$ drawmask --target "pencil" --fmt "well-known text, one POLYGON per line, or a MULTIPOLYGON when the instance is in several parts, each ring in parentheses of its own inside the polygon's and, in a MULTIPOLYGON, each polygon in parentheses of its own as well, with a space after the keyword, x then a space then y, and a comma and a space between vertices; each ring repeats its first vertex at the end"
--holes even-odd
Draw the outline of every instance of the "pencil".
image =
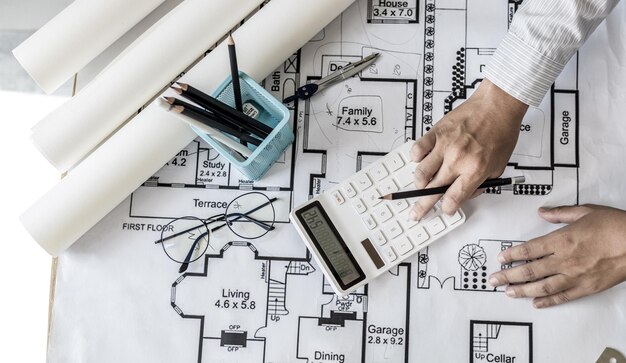
POLYGON ((266 125, 251 117, 230 107, 226 104, 189 85, 184 83, 177 82, 181 90, 179 94, 184 97, 198 104, 207 109, 219 114, 227 116, 231 119, 237 120, 248 125, 256 130, 265 134, 267 137, 273 130, 270 126, 266 125))
POLYGON ((184 101, 175 97, 163 97, 164 100, 172 106, 183 106, 187 110, 198 114, 204 117, 212 120, 239 132, 243 132, 237 125, 214 114, 205 110, 205 109, 184 101))
MULTIPOLYGON (((229 56, 231 75, 232 92, 234 97, 235 105, 236 110, 242 112, 243 110, 241 95, 240 84, 236 55, 236 51, 233 38, 230 33, 227 40, 229 56)), ((240 142, 245 145, 245 142, 240 142)))
MULTIPOLYGON (((232 127, 243 132, 250 133, 255 135, 262 139, 267 138, 268 133, 260 131, 256 128, 241 122, 241 120, 234 119, 229 115, 217 112, 199 98, 193 96, 181 88, 172 86, 170 88, 183 97, 190 101, 191 101, 200 106, 190 105, 194 108, 202 111, 228 123, 232 127)), ((178 100, 177 103, 186 106, 182 100, 178 100)))
MULTIPOLYGON (((219 131, 200 122, 179 112, 174 112, 175 115, 180 119, 202 131, 210 136, 215 140, 239 153, 243 157, 248 158, 252 153, 252 151, 237 142, 219 131)), ((169 111, 173 110, 177 106, 170 105, 167 101, 163 99, 159 99, 161 106, 169 111)))
POLYGON ((256 146, 260 146, 261 140, 258 139, 232 128, 216 119, 212 115, 210 116, 198 112, 191 108, 178 104, 184 102, 172 97, 163 97, 172 106, 172 110, 183 114, 210 127, 233 136, 239 139, 250 143, 256 146))
MULTIPOLYGON (((197 112, 202 113, 213 115, 218 119, 228 123, 229 126, 239 131, 253 134, 263 139, 268 135, 257 131, 248 126, 240 125, 241 123, 228 117, 228 116, 209 111, 205 108, 201 108, 194 105, 191 105, 180 100, 177 100, 176 103, 194 110, 197 112)), ((177 87, 171 86, 170 88, 179 94, 185 97, 195 103, 205 107, 201 101, 197 99, 190 97, 186 97, 183 90, 177 87)), ((240 143, 245 146, 247 146, 246 142, 240 139, 240 143)))
POLYGON ((236 123, 233 122, 228 119, 223 118, 202 108, 179 99, 174 97, 163 97, 170 105, 175 106, 179 105, 184 107, 192 111, 208 118, 214 119, 216 121, 222 123, 231 128, 239 131, 244 132, 245 130, 239 128, 236 123))
MULTIPOLYGON (((424 189, 400 192, 392 193, 379 197, 379 199, 389 200, 393 200, 410 198, 417 197, 440 194, 444 194, 448 190, 451 185, 444 186, 424 189)), ((489 179, 479 185, 477 189, 493 187, 512 184, 519 184, 525 181, 525 176, 516 176, 518 177, 489 179)))
POLYGON ((235 107, 238 111, 242 112, 243 110, 241 93, 240 86, 239 74, 237 62, 236 50, 234 40, 229 33, 227 40, 229 54, 230 66, 232 82, 232 86, 235 103, 235 107))

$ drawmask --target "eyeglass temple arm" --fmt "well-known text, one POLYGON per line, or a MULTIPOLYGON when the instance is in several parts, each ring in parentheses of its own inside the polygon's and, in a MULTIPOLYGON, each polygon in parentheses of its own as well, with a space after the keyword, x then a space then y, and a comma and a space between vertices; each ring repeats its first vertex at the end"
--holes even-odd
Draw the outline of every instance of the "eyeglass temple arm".
MULTIPOLYGON (((269 231, 274 229, 274 226, 272 226, 262 221, 252 218, 248 216, 241 215, 241 217, 245 219, 250 222, 251 222, 264 229, 269 231)), ((227 224, 231 224, 235 222, 235 220, 230 221, 226 218, 227 224)), ((238 216, 241 214, 237 213, 233 213, 229 215, 238 216)))
POLYGON ((160 238, 160 239, 154 242, 154 244, 158 244, 168 240, 174 238, 191 231, 198 228, 199 228, 206 224, 201 224, 187 229, 180 232, 176 233, 164 238, 160 238))
MULTIPOLYGON (((254 208, 247 212, 241 214, 237 214, 237 217, 233 218, 230 222, 231 223, 236 221, 242 218, 246 217, 250 218, 248 215, 257 211, 279 199, 277 197, 273 197, 266 202, 254 208)), ((222 228, 228 224, 224 223, 211 229, 211 232, 218 230, 222 228)))
POLYGON ((195 248, 199 241, 205 237, 208 233, 209 232, 204 232, 194 241, 191 247, 181 265, 178 272, 182 273, 186 271, 190 263, 193 252, 195 248))
POLYGON ((254 208, 247 212, 243 213, 239 216, 233 219, 231 222, 235 221, 245 216, 247 217, 248 215, 261 209, 275 201, 279 199, 277 197, 273 197, 266 202, 254 208))

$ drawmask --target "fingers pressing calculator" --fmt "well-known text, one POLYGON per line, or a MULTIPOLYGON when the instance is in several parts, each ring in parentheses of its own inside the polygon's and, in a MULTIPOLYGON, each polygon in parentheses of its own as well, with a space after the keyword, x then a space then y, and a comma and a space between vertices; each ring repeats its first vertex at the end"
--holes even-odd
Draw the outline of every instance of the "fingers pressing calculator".
POLYGON ((435 207, 420 222, 409 220, 410 202, 403 199, 389 201, 378 199, 383 195, 405 189, 412 188, 415 165, 410 159, 409 152, 414 141, 409 141, 386 155, 333 188, 299 206, 292 211, 290 218, 336 292, 340 295, 348 294, 401 262, 465 222, 465 216, 461 210, 448 217, 439 207, 435 207))

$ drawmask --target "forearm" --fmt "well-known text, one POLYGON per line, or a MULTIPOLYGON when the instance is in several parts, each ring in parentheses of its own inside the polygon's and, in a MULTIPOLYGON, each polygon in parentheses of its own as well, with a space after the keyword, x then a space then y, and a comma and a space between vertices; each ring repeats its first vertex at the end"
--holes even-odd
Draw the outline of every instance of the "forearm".
POLYGON ((620 0, 526 0, 515 15, 508 33, 504 38, 487 67, 485 73, 487 78, 500 88, 527 105, 538 106, 549 89, 572 56, 620 0))

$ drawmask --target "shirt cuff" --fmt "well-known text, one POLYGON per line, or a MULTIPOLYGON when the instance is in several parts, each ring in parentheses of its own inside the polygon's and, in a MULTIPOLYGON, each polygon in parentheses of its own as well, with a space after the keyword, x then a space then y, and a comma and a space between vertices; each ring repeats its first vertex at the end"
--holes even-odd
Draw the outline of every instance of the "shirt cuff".
POLYGON ((539 106, 545 95, 565 66, 549 58, 526 43, 513 34, 509 32, 502 41, 487 65, 485 75, 490 81, 503 90, 520 101, 531 106, 539 106))

